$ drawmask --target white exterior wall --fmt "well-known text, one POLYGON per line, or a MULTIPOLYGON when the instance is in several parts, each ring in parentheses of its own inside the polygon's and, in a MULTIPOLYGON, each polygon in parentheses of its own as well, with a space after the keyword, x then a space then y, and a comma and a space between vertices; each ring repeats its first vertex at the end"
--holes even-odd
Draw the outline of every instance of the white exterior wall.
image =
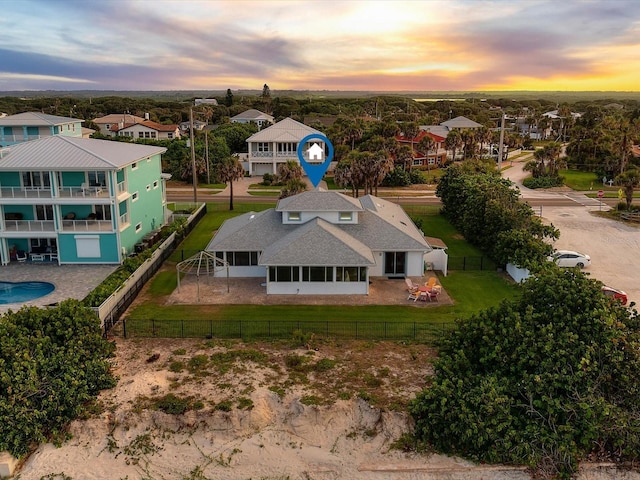
MULTIPOLYGON (((424 256, 423 252, 407 252, 406 259, 406 276, 422 276, 424 272, 424 262, 423 258, 424 256)), ((369 267, 369 277, 384 277, 384 252, 378 251, 374 251, 373 254, 376 264, 369 267)))
POLYGON ((445 277, 447 275, 448 265, 448 255, 446 252, 446 250, 438 248, 424 255, 425 267, 427 264, 431 264, 432 270, 437 270, 442 272, 445 277))
POLYGON ((406 256, 406 276, 422 276, 424 273, 424 266, 423 259, 424 255, 423 252, 408 252, 406 256))
POLYGON ((307 294, 322 295, 359 294, 368 294, 368 282, 301 282, 267 282, 267 294, 307 294))
POLYGON ((508 263, 506 266, 507 273, 518 283, 520 283, 527 279, 531 276, 530 271, 527 269, 518 267, 514 264, 508 263))
MULTIPOLYGON (((229 266, 229 277, 248 278, 261 277, 266 278, 266 267, 262 266, 229 266)), ((222 269, 215 272, 214 277, 227 277, 226 269, 222 269)))
MULTIPOLYGON (((118 135, 124 136, 124 132, 131 132, 133 135, 132 139, 136 140, 140 139, 139 132, 154 132, 156 135, 155 139, 159 140, 162 139, 169 139, 168 133, 172 133, 174 137, 170 139, 180 138, 179 128, 176 127, 176 130, 171 132, 162 131, 158 131, 152 128, 147 127, 142 125, 135 125, 130 127, 119 130, 118 135)), ((142 137, 145 139, 153 139, 150 137, 142 137)))

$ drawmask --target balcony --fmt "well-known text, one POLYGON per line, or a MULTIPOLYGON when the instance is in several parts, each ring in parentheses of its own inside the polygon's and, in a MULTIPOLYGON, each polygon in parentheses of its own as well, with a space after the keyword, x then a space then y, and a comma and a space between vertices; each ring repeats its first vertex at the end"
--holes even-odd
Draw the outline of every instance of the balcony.
POLYGON ((108 197, 109 193, 106 187, 100 186, 73 186, 69 187, 60 187, 59 192, 59 197, 64 198, 101 198, 108 197))
POLYGON ((44 198, 52 198, 51 190, 50 187, 0 187, 0 197, 5 198, 27 199, 44 198))
POLYGON ((86 219, 84 220, 62 220, 62 230, 65 232, 71 231, 76 232, 109 231, 113 231, 112 221, 108 220, 100 220, 86 219))
POLYGON ((5 231, 24 232, 55 232, 55 223, 51 220, 5 220, 5 231))

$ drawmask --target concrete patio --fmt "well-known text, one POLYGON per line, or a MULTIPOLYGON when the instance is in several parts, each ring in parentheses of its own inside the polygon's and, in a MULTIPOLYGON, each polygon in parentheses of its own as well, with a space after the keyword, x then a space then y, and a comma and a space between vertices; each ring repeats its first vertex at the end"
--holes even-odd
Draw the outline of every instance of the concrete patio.
POLYGON ((0 281, 9 282, 39 281, 52 283, 55 287, 54 291, 47 295, 27 302, 0 304, 0 314, 4 313, 9 310, 18 311, 23 305, 44 306, 70 298, 81 300, 98 285, 111 273, 116 269, 119 265, 59 265, 54 262, 23 262, 12 262, 5 266, 0 266, 0 281))
MULTIPOLYGON (((429 302, 408 300, 408 291, 404 279, 373 278, 370 282, 368 295, 267 295, 264 283, 264 278, 231 278, 227 281, 225 277, 208 278, 202 275, 199 280, 194 274, 181 278, 179 289, 174 290, 167 300, 166 304, 254 304, 277 305, 401 305, 425 308, 441 305, 450 305, 454 303, 443 288, 437 300, 429 302)), ((411 277, 414 283, 424 285, 430 276, 435 276, 434 272, 428 272, 424 277, 411 277)))

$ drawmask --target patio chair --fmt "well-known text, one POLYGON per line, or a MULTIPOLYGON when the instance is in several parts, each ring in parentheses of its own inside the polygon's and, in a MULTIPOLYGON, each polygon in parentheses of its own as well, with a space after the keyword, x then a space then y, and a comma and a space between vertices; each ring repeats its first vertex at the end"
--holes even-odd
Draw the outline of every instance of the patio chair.
POLYGON ((26 262, 28 256, 25 250, 18 250, 16 254, 16 260, 19 262, 26 262))
POLYGON ((427 293, 428 297, 428 299, 430 302, 434 301, 438 302, 438 297, 440 293, 440 290, 435 288, 431 290, 431 291, 427 293))
POLYGON ((416 291, 410 292, 407 298, 407 300, 413 300, 414 302, 420 297, 421 291, 420 293, 417 289, 416 291))
POLYGON ((426 283, 424 285, 431 288, 437 285, 438 281, 436 277, 430 277, 426 283))
POLYGON ((418 290, 419 286, 413 283, 411 279, 407 278, 405 278, 405 282, 407 286, 407 289, 410 293, 415 291, 418 290))

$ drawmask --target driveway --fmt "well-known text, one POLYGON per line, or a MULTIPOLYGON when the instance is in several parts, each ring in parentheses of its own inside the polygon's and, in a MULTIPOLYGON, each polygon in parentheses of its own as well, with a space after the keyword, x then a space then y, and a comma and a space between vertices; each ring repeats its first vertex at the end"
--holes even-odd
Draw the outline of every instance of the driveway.
POLYGON ((564 197, 574 202, 569 206, 548 206, 536 208, 536 214, 540 215, 546 223, 551 223, 561 231, 560 238, 553 244, 556 249, 576 250, 590 255, 592 262, 584 271, 594 278, 610 286, 624 290, 629 294, 630 301, 640 302, 640 228, 633 225, 600 217, 596 213, 611 208, 597 199, 587 197, 579 192, 575 192, 569 189, 532 190, 522 186, 521 182, 529 173, 523 171, 524 162, 513 162, 513 167, 503 170, 503 177, 508 178, 516 184, 520 190, 523 199, 534 204, 537 199, 557 197, 564 197))

